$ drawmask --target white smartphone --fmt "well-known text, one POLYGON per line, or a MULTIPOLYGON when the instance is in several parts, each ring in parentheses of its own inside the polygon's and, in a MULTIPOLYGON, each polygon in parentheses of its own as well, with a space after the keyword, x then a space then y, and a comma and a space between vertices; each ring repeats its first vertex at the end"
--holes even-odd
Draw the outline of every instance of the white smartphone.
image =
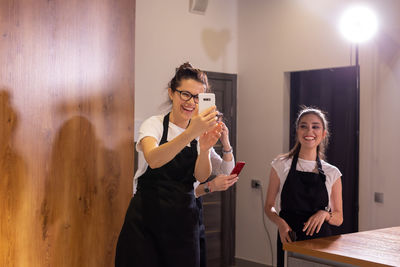
POLYGON ((215 106, 215 94, 213 93, 199 93, 199 113, 200 113, 206 109, 210 107, 215 106))

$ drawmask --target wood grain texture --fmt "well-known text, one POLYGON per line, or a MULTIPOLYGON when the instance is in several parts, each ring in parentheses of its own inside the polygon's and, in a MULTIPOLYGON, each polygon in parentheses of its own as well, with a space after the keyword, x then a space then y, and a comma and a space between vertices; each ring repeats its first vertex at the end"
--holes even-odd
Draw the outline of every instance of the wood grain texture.
POLYGON ((340 235, 297 242, 284 244, 285 250, 324 259, 351 264, 358 266, 400 266, 400 227, 388 228, 340 235))
POLYGON ((135 0, 0 0, 0 104, 0 266, 15 267, 34 266, 113 266, 116 242, 132 192, 133 163, 134 87, 134 32, 135 0))

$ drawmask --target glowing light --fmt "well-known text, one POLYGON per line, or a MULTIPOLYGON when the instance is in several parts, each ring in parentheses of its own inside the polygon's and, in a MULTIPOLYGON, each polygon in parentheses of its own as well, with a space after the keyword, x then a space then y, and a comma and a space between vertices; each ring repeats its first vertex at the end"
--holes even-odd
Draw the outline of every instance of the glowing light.
POLYGON ((364 6, 356 6, 348 9, 342 16, 340 22, 340 30, 345 37, 345 38, 354 43, 358 43, 363 42, 368 40, 376 33, 377 29, 377 19, 373 11, 368 8, 364 6))

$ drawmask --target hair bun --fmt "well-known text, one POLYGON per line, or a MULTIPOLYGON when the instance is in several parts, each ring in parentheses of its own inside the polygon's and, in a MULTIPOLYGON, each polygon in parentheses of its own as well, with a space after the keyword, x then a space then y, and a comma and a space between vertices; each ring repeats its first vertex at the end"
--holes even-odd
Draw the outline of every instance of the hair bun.
POLYGON ((193 69, 193 66, 188 62, 186 62, 182 64, 178 69, 179 70, 189 69, 193 69))
POLYGON ((173 92, 174 91, 179 87, 182 80, 191 79, 192 79, 203 84, 205 88, 205 92, 209 90, 208 80, 207 77, 205 73, 199 69, 194 68, 189 62, 185 62, 177 68, 174 76, 168 85, 168 88, 171 88, 173 92))

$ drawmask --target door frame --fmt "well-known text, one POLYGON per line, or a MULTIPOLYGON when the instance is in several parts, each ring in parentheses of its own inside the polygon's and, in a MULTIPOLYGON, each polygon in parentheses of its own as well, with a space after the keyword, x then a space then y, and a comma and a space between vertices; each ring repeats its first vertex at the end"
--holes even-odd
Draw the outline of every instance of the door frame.
MULTIPOLYGON (((221 266, 232 266, 235 262, 235 252, 236 210, 236 184, 229 190, 221 192, 221 266)), ((229 116, 231 119, 231 124, 229 130, 229 136, 234 156, 236 159, 237 138, 236 133, 237 135, 237 74, 232 74, 206 71, 209 80, 228 80, 232 82, 232 94, 230 99, 232 104, 229 111, 229 116)))

